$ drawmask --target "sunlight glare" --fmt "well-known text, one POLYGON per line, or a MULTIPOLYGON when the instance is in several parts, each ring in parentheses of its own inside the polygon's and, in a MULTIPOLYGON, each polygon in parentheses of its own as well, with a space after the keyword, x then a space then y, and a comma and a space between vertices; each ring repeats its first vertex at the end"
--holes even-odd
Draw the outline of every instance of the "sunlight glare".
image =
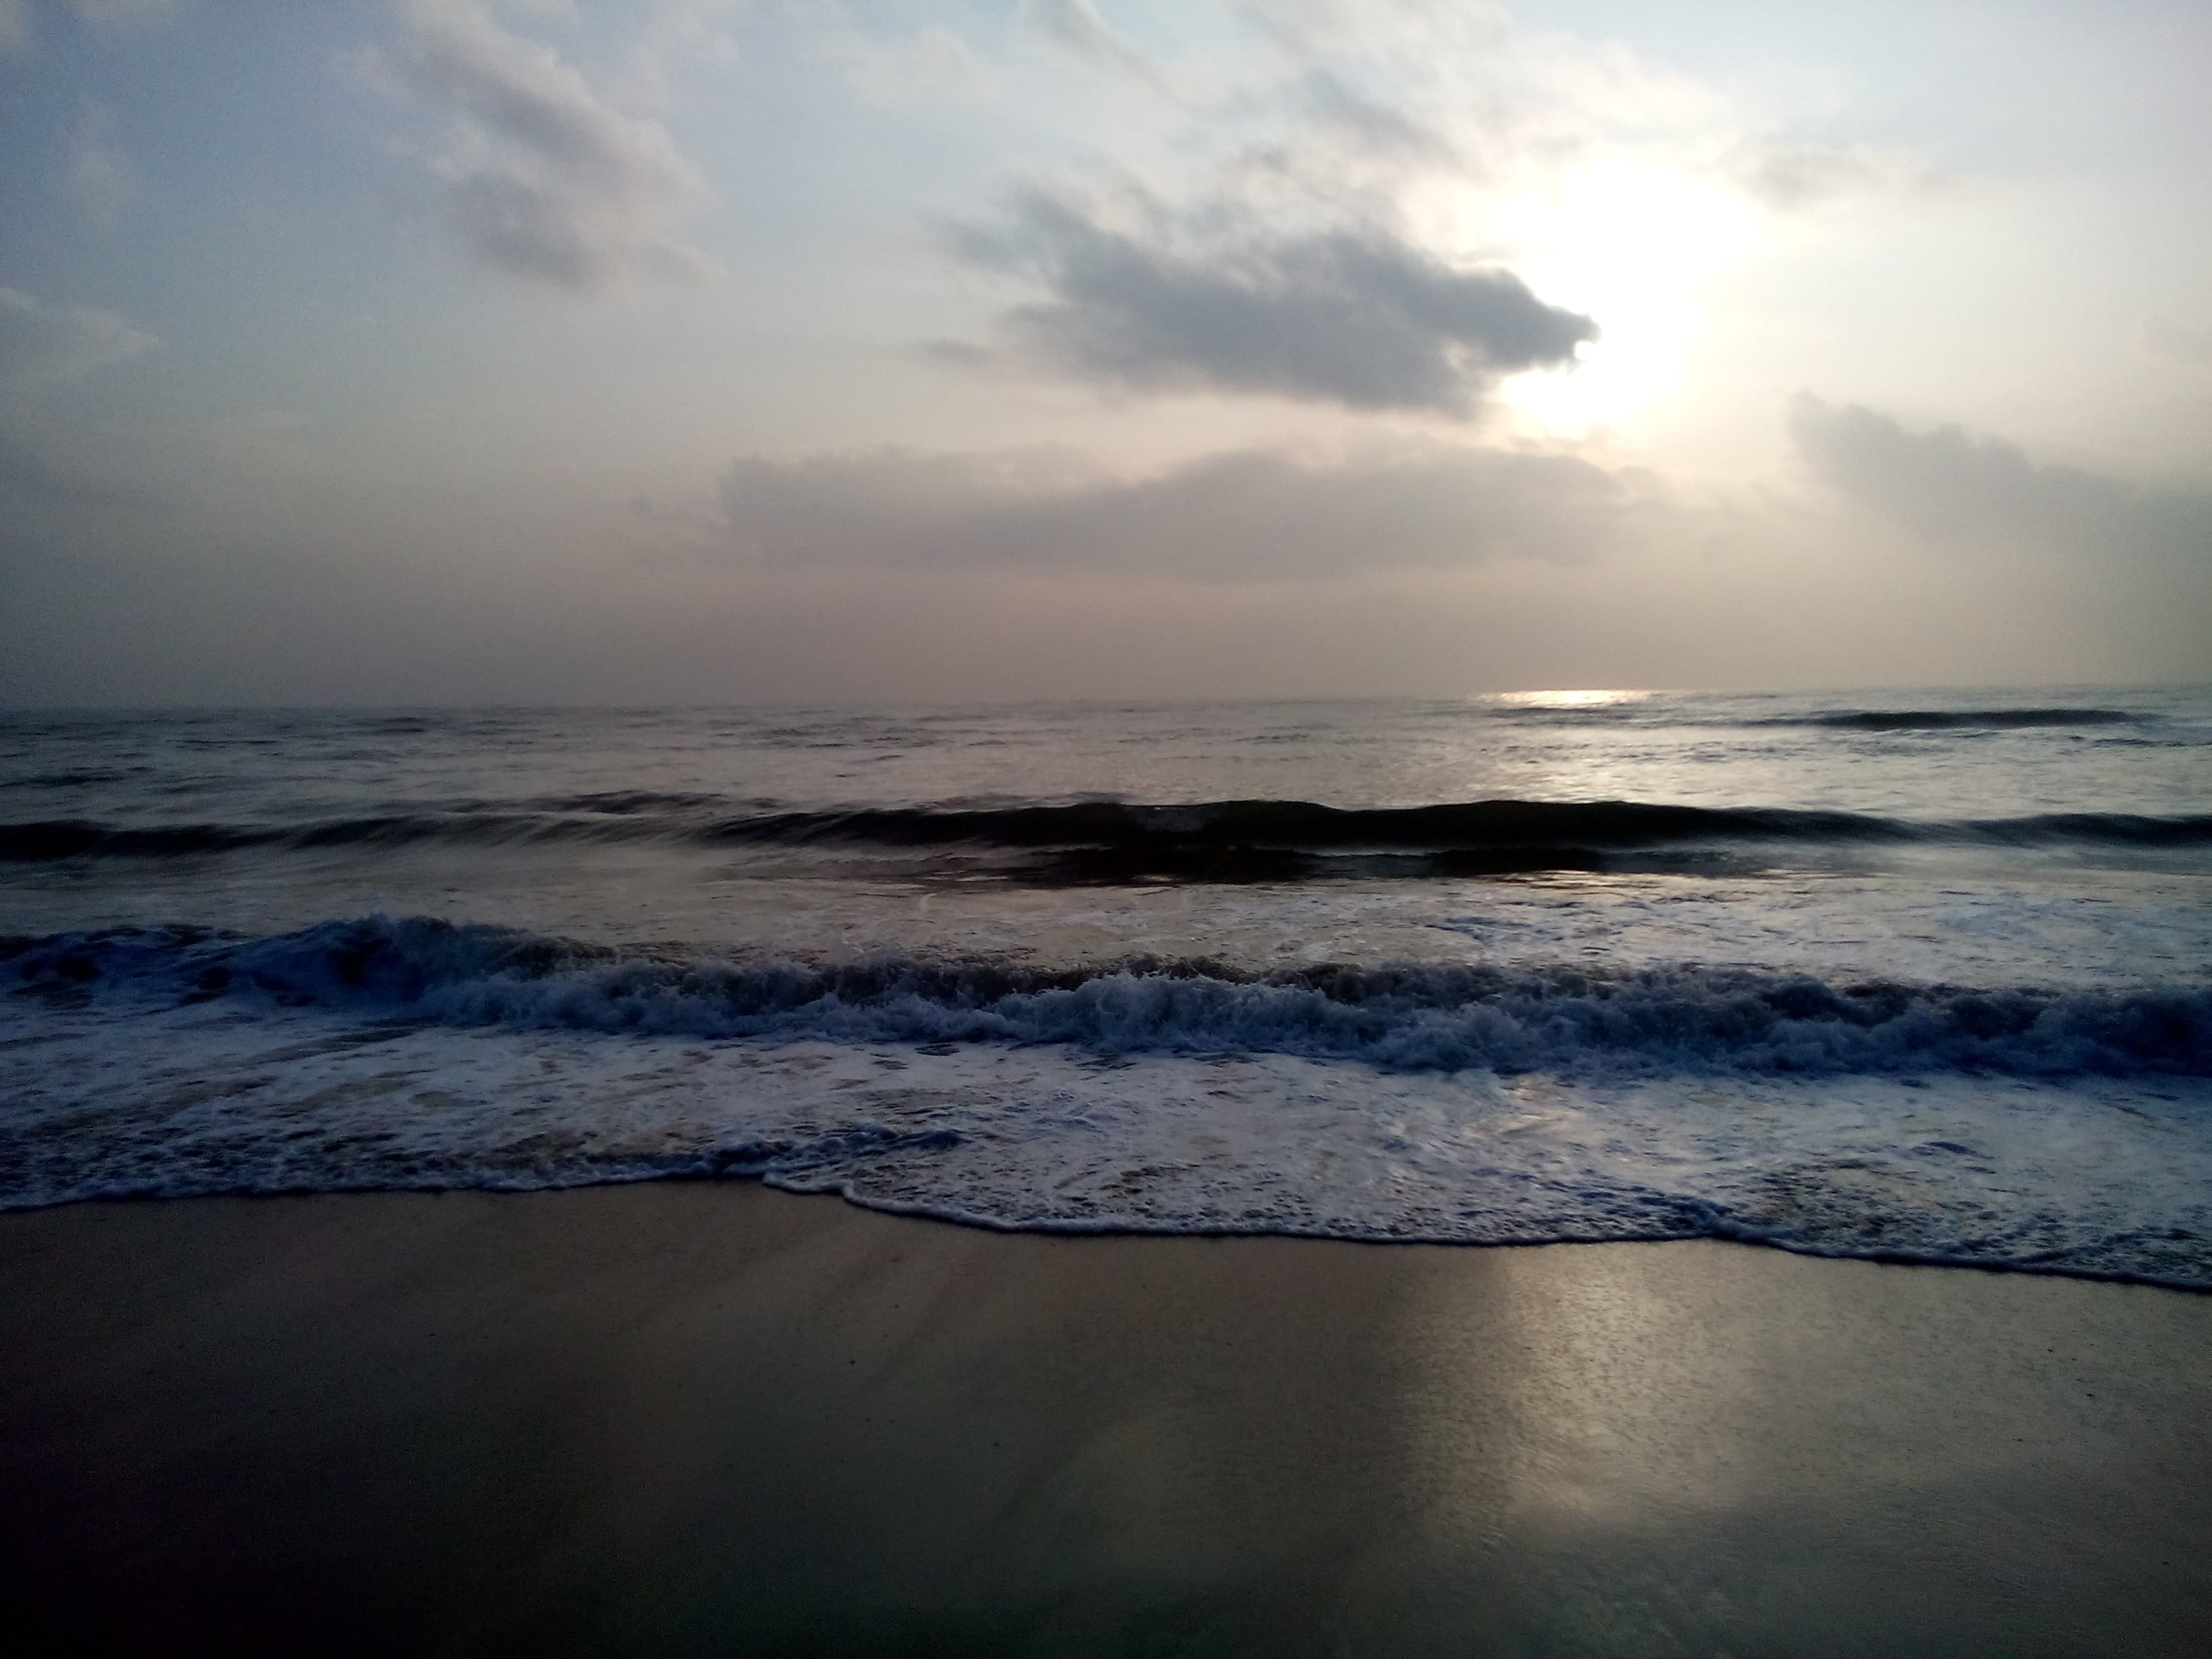
POLYGON ((1539 708, 1567 709, 1608 707, 1644 701, 1654 694, 1648 690, 1617 689, 1575 689, 1520 690, 1492 694, 1476 700, 1516 707, 1539 708))
POLYGON ((1521 374, 1507 380, 1497 392, 1498 402, 1543 432, 1577 437, 1617 425, 1675 398, 1690 383, 1692 358, 1706 328, 1701 294, 1717 276, 1754 252, 1761 234, 1757 215, 1739 193, 1689 164, 1620 155, 1595 160, 1559 179, 1534 182, 1503 195, 1470 192, 1448 213, 1461 244, 1510 246, 1514 268, 1544 300, 1594 317, 1601 332, 1567 370, 1521 374))

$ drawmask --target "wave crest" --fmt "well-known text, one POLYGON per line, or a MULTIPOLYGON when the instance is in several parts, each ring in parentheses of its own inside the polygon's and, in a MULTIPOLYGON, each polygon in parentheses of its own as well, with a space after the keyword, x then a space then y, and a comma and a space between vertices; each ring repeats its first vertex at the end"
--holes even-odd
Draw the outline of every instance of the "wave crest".
POLYGON ((1105 1053, 1291 1054, 1401 1071, 1875 1073, 1949 1070, 2016 1074, 2212 1074, 2212 988, 2169 985, 2123 991, 1929 985, 1882 980, 1832 985, 1813 976, 1686 965, 1631 971, 1467 963, 1331 964, 1249 974, 1206 959, 1145 959, 1054 968, 891 957, 843 964, 645 956, 490 927, 373 916, 250 941, 189 929, 131 930, 0 943, 0 958, 17 994, 67 1000, 111 995, 260 998, 426 1024, 751 1039, 1065 1044, 1105 1053))
POLYGON ((1880 732, 1893 732, 2038 729, 2139 724, 2139 716, 2124 710, 2094 707, 2053 707, 2025 708, 1890 710, 1885 709, 1846 709, 1826 711, 1808 715, 1752 720, 1753 726, 1824 728, 1880 732))
POLYGON ((1062 880, 1291 880, 1317 877, 1450 877, 1547 871, 1692 870, 1840 855, 1854 849, 1913 846, 2166 850, 2212 848, 2212 817, 2084 812, 1929 822, 1838 811, 1617 801, 1555 802, 1507 799, 1395 808, 1348 808, 1281 799, 1156 805, 1097 799, 1000 805, 884 807, 824 811, 731 811, 720 798, 622 793, 545 802, 357 817, 291 824, 112 824, 77 819, 0 823, 0 862, 212 856, 255 849, 389 849, 429 844, 489 847, 582 843, 803 849, 847 848, 918 860, 926 866, 948 854, 998 859, 998 874, 1062 880))

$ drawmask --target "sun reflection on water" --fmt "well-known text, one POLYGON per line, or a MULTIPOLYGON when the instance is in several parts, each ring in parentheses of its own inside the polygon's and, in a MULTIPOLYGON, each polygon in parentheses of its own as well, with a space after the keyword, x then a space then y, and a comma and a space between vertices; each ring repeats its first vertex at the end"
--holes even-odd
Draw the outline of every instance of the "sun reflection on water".
POLYGON ((1477 700, 1521 708, 1571 709, 1608 707, 1642 702, 1655 695, 1649 690, 1620 689, 1562 689, 1510 691, 1488 695, 1477 700))

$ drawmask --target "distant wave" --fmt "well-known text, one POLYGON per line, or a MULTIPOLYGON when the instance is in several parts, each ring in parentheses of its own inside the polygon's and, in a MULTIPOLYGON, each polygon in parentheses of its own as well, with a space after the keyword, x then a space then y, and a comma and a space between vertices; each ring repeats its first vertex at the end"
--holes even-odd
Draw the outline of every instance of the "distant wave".
POLYGON ((1591 705, 1498 704, 1480 708, 1477 717, 1510 724, 1543 726, 1777 728, 1876 732, 1936 732, 2158 725, 2156 717, 2105 706, 1888 708, 1845 706, 1772 715, 1745 714, 1740 705, 1715 707, 1703 702, 1639 701, 1591 705))
POLYGON ((1917 844, 2173 850, 2212 846, 2212 815, 2164 817, 2087 811, 1975 820, 1921 821, 1836 811, 1502 799, 1401 808, 1340 808, 1297 800, 1245 800, 1170 806, 1099 801, 812 811, 738 811, 723 797, 625 792, 498 805, 343 817, 290 824, 117 824, 76 819, 0 823, 0 861, 46 862, 75 859, 161 859, 268 850, 388 849, 430 843, 501 847, 561 842, 871 849, 890 853, 961 849, 1010 859, 1000 873, 1059 880, 1291 880, 1312 877, 1458 876, 1565 870, 1698 868, 1754 854, 1804 857, 1848 848, 1917 844))
POLYGON ((1810 975, 1682 966, 1626 972, 1481 964, 1317 965, 1254 975, 1203 960, 1144 960, 1052 969, 895 957, 824 967, 777 961, 646 957, 503 928, 374 916, 255 940, 189 929, 138 929, 0 941, 0 973, 15 994, 70 1005, 111 995, 207 1000, 236 996, 427 1024, 709 1037, 918 1043, 1054 1043, 1116 1054, 1278 1053, 1401 1070, 1583 1071, 1876 1073, 1942 1070, 2030 1075, 2212 1075, 2212 988, 2184 985, 2124 991, 1965 988, 1879 980, 1832 985, 1810 975))
POLYGON ((1105 801, 972 809, 922 808, 769 814, 728 819, 699 831, 703 838, 729 842, 846 841, 892 846, 971 844, 1020 848, 1243 848, 1303 852, 1388 849, 1441 854, 1528 849, 1624 848, 1739 842, 1850 843, 1973 840, 2012 843, 2212 844, 2212 814, 2170 817, 2108 813, 2051 814, 1985 820, 1915 821, 1844 811, 1747 806, 1717 808, 1626 801, 1555 802, 1506 799, 1403 808, 1341 808, 1296 800, 1244 800, 1180 805, 1144 805, 1105 801))
POLYGON ((2109 708, 2057 707, 2033 708, 1888 710, 1852 709, 1826 711, 1807 715, 1756 720, 1747 724, 1763 726, 1818 727, 1881 732, 1980 729, 2025 729, 2139 724, 2139 717, 2126 711, 2109 708))

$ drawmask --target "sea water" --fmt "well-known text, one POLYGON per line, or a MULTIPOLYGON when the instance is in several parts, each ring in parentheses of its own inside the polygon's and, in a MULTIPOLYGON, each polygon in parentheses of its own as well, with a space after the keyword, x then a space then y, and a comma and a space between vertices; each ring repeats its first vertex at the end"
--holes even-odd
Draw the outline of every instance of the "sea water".
POLYGON ((1486 1242, 1732 1237, 1811 1251, 2212 1285, 2212 692, 2041 689, 2031 692, 1782 695, 1589 692, 1433 701, 845 708, 9 714, 0 729, 0 1206, 218 1193, 545 1187, 659 1178, 740 1178, 990 1226, 1486 1242))

